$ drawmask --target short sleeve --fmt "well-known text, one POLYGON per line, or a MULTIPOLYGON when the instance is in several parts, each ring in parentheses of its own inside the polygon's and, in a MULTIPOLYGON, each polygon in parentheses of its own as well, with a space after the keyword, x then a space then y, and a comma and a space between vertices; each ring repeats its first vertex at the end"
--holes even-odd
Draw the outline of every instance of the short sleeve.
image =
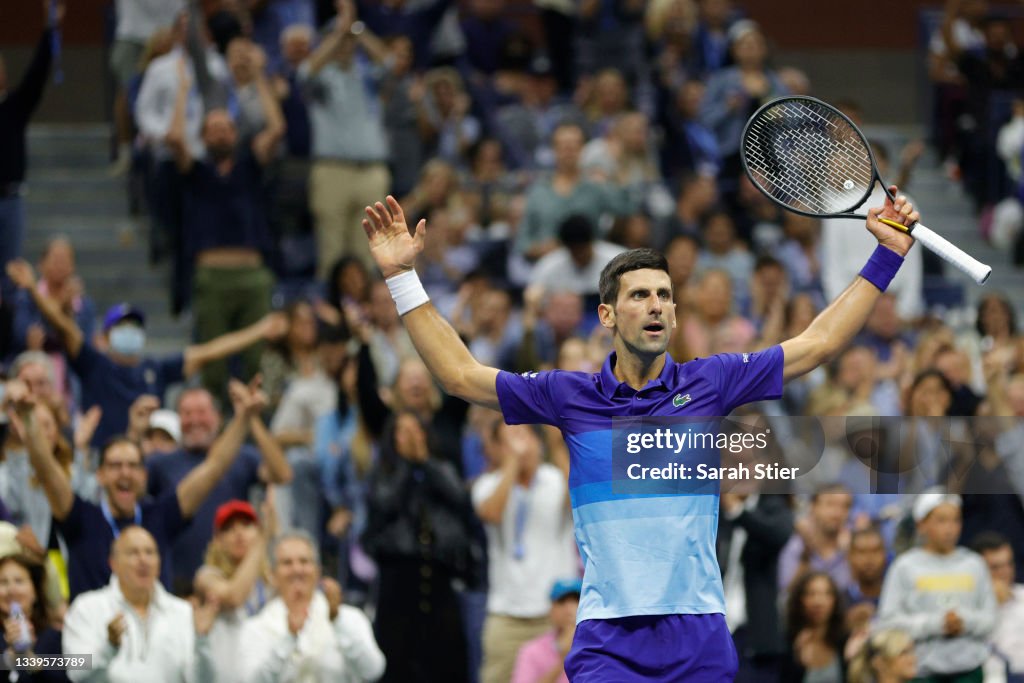
POLYGON ((558 386, 559 379, 564 378, 565 373, 558 371, 527 372, 520 374, 500 371, 496 379, 496 391, 502 413, 507 424, 544 424, 560 426, 559 403, 555 397, 559 395, 558 386))
POLYGON ((712 357, 720 364, 721 372, 718 381, 718 390, 722 398, 723 414, 728 414, 739 405, 762 400, 773 400, 781 397, 783 389, 783 376, 784 356, 781 346, 776 345, 758 352, 727 354, 719 354, 712 357))

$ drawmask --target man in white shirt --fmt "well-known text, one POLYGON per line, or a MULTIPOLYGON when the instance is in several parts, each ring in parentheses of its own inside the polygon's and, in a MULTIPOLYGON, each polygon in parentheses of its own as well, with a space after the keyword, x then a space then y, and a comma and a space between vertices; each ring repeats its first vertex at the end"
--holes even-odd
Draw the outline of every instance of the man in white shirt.
POLYGON ((139 64, 148 42, 158 30, 172 25, 185 7, 185 0, 116 0, 116 14, 117 20, 114 43, 111 51, 110 66, 117 90, 115 97, 114 110, 119 145, 116 172, 123 173, 130 163, 131 119, 128 103, 127 94, 138 71, 139 64))
MULTIPOLYGON (((153 60, 146 69, 140 87, 134 110, 135 121, 144 138, 152 147, 159 160, 167 160, 172 157, 164 142, 171 128, 180 79, 179 62, 184 60, 187 79, 191 86, 185 108, 185 137, 189 151, 194 158, 204 158, 205 150, 201 134, 205 111, 204 99, 198 83, 195 65, 186 44, 187 38, 187 25, 182 21, 178 21, 173 30, 174 48, 169 52, 153 60)), ((203 44, 206 60, 206 69, 210 78, 226 91, 231 77, 225 60, 211 45, 203 44)))
POLYGON ((360 609, 342 604, 342 593, 336 582, 325 582, 323 593, 317 589, 322 574, 315 541, 305 532, 293 531, 279 537, 273 550, 273 577, 279 596, 267 604, 260 613, 247 621, 241 635, 240 680, 252 683, 352 683, 378 680, 385 670, 385 658, 375 640, 370 622, 360 609))
POLYGON ((108 681, 112 683, 213 683, 214 677, 206 636, 216 613, 216 605, 210 604, 194 612, 189 603, 166 592, 159 582, 160 558, 154 538, 143 527, 131 526, 122 530, 112 546, 110 560, 113 575, 107 587, 80 594, 71 605, 64 620, 63 647, 65 654, 92 653, 91 670, 71 670, 67 672, 71 681, 108 681))
POLYGON ((562 246, 539 258, 531 273, 528 284, 538 286, 547 291, 570 291, 585 297, 596 295, 601 271, 608 262, 626 249, 618 245, 594 239, 594 228, 589 218, 581 215, 574 215, 565 219, 559 228, 559 240, 562 246))
POLYGON ((483 630, 483 661, 481 683, 507 683, 512 675, 518 650, 522 645, 547 631, 550 605, 548 589, 560 577, 578 575, 578 570, 567 484, 567 463, 561 468, 541 462, 542 442, 534 428, 526 425, 510 426, 498 421, 489 447, 497 467, 478 478, 471 491, 474 508, 485 526, 488 542, 489 578, 488 613, 483 630))
POLYGON ((996 626, 989 640, 993 653, 984 666, 987 681, 992 675, 993 680, 1003 680, 1001 674, 1024 675, 1024 584, 1015 583, 1016 566, 1013 549, 1008 539, 998 532, 983 532, 971 541, 971 548, 982 556, 988 566, 998 606, 996 626))

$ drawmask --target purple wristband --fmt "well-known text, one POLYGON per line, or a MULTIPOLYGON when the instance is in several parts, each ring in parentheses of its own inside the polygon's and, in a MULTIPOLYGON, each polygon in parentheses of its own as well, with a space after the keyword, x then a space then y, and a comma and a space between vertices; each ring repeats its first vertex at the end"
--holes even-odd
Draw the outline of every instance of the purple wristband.
POLYGON ((859 273, 861 277, 870 282, 884 293, 891 281, 895 276, 905 259, 892 250, 880 245, 878 245, 866 264, 859 273))

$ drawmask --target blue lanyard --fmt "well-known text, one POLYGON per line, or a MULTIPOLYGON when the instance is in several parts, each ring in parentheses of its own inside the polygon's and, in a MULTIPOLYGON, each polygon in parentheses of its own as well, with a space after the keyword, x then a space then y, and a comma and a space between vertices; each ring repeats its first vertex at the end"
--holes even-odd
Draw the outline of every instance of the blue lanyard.
MULTIPOLYGON (((101 511, 112 532, 115 539, 119 537, 121 530, 118 526, 112 514, 107 500, 106 495, 102 495, 100 503, 101 511)), ((138 503, 136 503, 134 513, 134 526, 141 526, 142 520, 141 509, 138 503)))
POLYGON ((526 551, 524 539, 525 531, 529 512, 530 496, 532 486, 532 482, 530 488, 517 486, 515 490, 516 506, 514 522, 513 554, 513 558, 517 560, 524 559, 526 551))
POLYGON ((257 593, 256 604, 254 604, 250 598, 245 607, 248 615, 253 616, 261 610, 266 603, 266 593, 264 584, 262 579, 259 579, 256 584, 255 587, 257 593))

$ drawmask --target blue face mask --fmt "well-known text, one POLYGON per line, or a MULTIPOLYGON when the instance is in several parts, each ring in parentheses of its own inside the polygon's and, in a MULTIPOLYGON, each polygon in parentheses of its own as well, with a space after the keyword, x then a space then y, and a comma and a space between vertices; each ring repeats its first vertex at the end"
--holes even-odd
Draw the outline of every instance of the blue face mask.
POLYGON ((112 329, 109 334, 109 338, 111 349, 120 355, 136 357, 141 355, 145 344, 145 334, 144 330, 136 325, 121 325, 112 329))

